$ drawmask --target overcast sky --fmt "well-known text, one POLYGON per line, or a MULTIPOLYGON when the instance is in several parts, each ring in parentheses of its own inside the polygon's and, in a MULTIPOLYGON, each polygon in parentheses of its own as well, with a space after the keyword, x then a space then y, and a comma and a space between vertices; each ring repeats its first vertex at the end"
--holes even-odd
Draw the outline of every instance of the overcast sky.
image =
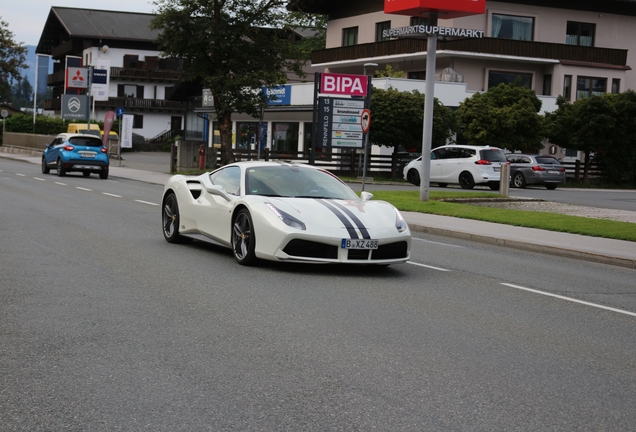
POLYGON ((110 0, 102 2, 90 0, 0 0, 0 19, 8 24, 8 29, 13 33, 15 42, 33 46, 37 45, 52 6, 69 7, 106 10, 113 11, 124 11, 150 13, 156 10, 156 6, 149 0, 110 0))

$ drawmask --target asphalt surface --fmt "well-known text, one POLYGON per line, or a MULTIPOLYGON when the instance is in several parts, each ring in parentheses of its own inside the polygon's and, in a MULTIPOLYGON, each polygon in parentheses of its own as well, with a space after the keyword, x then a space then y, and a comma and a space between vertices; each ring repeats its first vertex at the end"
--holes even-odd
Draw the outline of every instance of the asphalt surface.
MULTIPOLYGON (((632 242, 549 231, 450 217, 425 214, 413 212, 402 212, 412 231, 463 239, 529 251, 602 263, 636 269, 636 244, 632 242)), ((122 160, 111 159, 110 176, 135 180, 163 186, 169 177, 169 153, 130 152, 122 154, 122 160)), ((6 153, 6 149, 0 148, 0 157, 23 161, 39 165, 41 158, 32 154, 6 153)), ((372 191, 373 185, 369 184, 366 189, 372 191)))

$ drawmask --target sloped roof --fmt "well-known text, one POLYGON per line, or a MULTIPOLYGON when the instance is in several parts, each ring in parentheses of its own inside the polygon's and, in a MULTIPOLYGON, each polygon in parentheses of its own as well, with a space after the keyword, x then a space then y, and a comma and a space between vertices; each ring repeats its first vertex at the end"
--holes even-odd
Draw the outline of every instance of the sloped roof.
MULTIPOLYGON (((329 15, 331 19, 335 18, 353 16, 374 11, 378 11, 383 10, 383 0, 351 0, 344 2, 341 0, 290 0, 288 7, 289 10, 310 13, 329 15)), ((636 15, 636 0, 520 0, 496 0, 505 3, 512 3, 586 11, 620 14, 621 15, 636 15)))
POLYGON ((146 42, 153 42, 159 34, 159 30, 150 30, 150 23, 157 15, 146 13, 125 12, 52 6, 36 51, 37 53, 50 54, 52 46, 58 45, 64 40, 68 40, 72 38, 87 39, 120 40, 146 42))

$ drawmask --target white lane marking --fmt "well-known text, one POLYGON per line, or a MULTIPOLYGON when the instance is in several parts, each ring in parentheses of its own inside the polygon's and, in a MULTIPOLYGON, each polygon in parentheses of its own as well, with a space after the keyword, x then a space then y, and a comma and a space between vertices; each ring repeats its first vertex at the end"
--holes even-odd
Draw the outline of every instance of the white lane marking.
POLYGON ((60 182, 55 182, 55 184, 60 185, 66 186, 67 184, 60 182))
POLYGON ((17 173, 15 174, 18 176, 26 177, 25 176, 25 174, 17 173))
POLYGON ((87 191, 92 191, 92 189, 85 188, 81 187, 76 187, 76 189, 87 191))
POLYGON ((35 180, 42 181, 46 181, 46 179, 35 177, 34 178, 35 180))
POLYGON ((137 202, 150 205, 156 206, 160 205, 155 203, 139 200, 134 200, 137 202))
POLYGON ((452 247, 459 248, 466 248, 466 247, 458 245, 454 245, 440 242, 433 241, 417 238, 412 238, 412 240, 425 242, 435 244, 452 247))
POLYGON ((530 292, 560 299, 572 302, 594 307, 615 312, 632 316, 636 316, 636 313, 631 312, 619 309, 609 307, 598 304, 575 299, 568 297, 546 292, 541 291, 516 285, 505 283, 500 284, 513 288, 530 292))
POLYGON ((121 198, 123 196, 114 194, 102 192, 102 194, 113 197, 121 198))
POLYGON ((432 266, 422 264, 409 261, 406 262, 409 264, 410 264, 418 266, 436 270, 441 271, 447 272, 450 271, 450 270, 432 266))

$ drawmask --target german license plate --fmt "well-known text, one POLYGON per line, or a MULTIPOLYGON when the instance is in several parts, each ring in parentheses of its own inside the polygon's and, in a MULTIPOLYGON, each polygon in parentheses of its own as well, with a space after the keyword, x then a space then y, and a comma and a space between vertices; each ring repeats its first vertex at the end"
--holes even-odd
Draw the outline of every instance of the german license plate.
POLYGON ((548 170, 547 173, 550 174, 559 174, 559 171, 555 170, 548 170))
POLYGON ((91 152, 79 152, 80 156, 86 158, 95 158, 95 153, 91 152))
POLYGON ((346 249, 365 249, 367 250, 372 249, 378 249, 378 240, 366 239, 342 239, 341 248, 346 249))
POLYGON ((493 166, 494 172, 499 172, 501 171, 501 167, 499 167, 495 166, 494 168, 493 166))

